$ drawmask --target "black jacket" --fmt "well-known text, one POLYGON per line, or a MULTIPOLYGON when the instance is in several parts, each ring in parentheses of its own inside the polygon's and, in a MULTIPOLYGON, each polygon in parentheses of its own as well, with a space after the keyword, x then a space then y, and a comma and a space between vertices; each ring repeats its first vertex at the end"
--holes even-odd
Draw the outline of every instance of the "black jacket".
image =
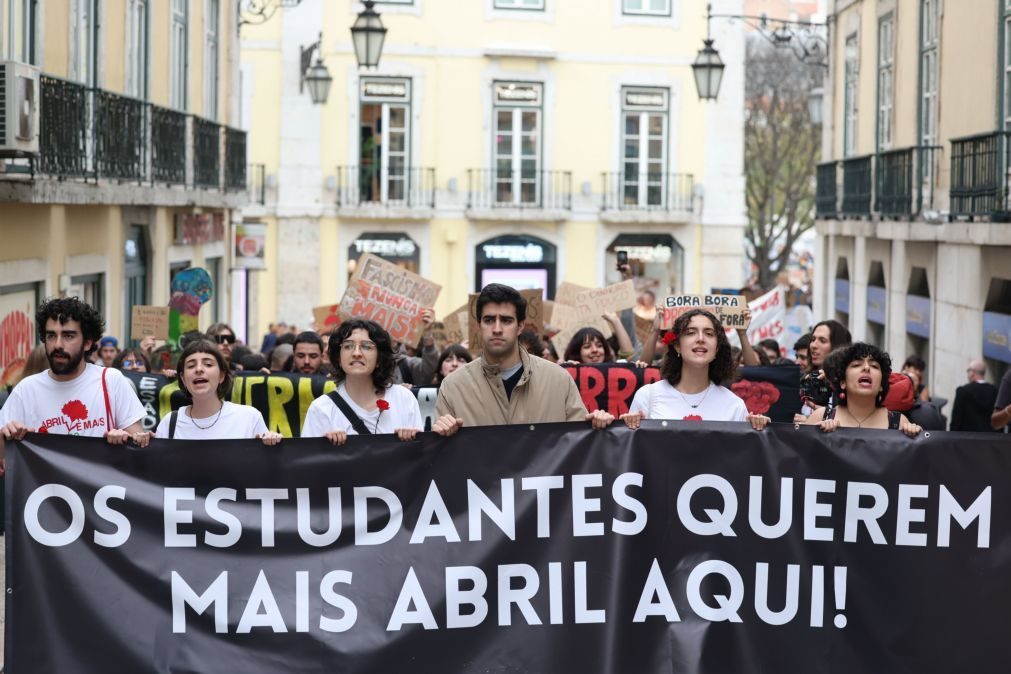
POLYGON ((998 391, 994 385, 984 381, 967 384, 957 388, 952 411, 950 431, 993 432, 990 419, 993 413, 998 391))

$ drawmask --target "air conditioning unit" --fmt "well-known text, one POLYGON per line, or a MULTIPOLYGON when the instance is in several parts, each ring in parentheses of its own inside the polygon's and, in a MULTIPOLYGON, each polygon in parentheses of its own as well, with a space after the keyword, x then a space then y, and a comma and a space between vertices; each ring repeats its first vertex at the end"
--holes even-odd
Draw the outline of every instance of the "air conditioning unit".
POLYGON ((12 61, 0 61, 0 157, 20 157, 37 156, 39 152, 39 138, 40 74, 38 68, 30 65, 12 61))

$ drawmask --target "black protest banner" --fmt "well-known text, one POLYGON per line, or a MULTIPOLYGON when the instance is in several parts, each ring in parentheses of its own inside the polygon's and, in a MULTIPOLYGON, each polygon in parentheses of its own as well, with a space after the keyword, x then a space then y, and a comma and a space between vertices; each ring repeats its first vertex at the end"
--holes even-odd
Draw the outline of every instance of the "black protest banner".
MULTIPOLYGON (((234 375, 232 388, 228 398, 233 403, 253 406, 260 411, 269 430, 278 432, 287 437, 298 437, 309 406, 315 399, 335 389, 337 384, 320 375, 307 375, 280 372, 267 375, 256 372, 244 372, 234 375)), ((142 422, 145 430, 154 430, 163 416, 188 404, 188 400, 179 388, 178 382, 159 375, 123 371, 145 407, 146 415, 142 422)))
POLYGON ((651 421, 638 430, 591 431, 583 423, 465 429, 448 440, 426 435, 406 444, 388 436, 353 437, 339 450, 320 440, 290 440, 269 448, 256 441, 155 442, 146 450, 108 445, 99 439, 34 434, 8 448, 6 665, 11 672, 282 671, 470 671, 879 673, 1004 672, 1011 657, 1011 641, 1005 638, 1011 583, 1006 551, 1011 545, 1011 446, 995 436, 937 433, 910 441, 898 432, 842 430, 832 434, 781 424, 757 433, 744 424, 651 421))

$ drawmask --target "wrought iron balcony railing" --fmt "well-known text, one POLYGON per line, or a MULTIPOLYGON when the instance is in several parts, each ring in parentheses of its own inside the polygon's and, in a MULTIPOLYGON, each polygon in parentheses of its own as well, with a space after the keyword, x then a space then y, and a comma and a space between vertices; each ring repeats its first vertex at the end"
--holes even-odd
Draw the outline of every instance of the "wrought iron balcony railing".
POLYGON ((163 108, 134 98, 42 74, 40 102, 40 156, 32 162, 32 173, 61 179, 108 180, 154 184, 159 183, 241 191, 246 188, 245 164, 246 146, 245 133, 198 117, 163 108))
POLYGON ((838 162, 833 161, 818 164, 816 171, 816 217, 829 219, 837 217, 838 212, 838 162))
POLYGON ((246 147, 247 135, 245 131, 224 127, 225 157, 225 172, 224 185, 226 191, 241 191, 246 189, 247 183, 246 147))
POLYGON ((515 170, 510 167, 506 169, 467 169, 468 191, 467 209, 536 209, 556 211, 571 210, 572 197, 571 193, 572 173, 568 171, 546 171, 530 169, 515 170))
POLYGON ((996 131, 989 133, 951 139, 950 212, 952 216, 985 216, 1006 218, 1008 213, 1009 177, 1011 144, 1009 140, 1010 132, 996 131))
POLYGON ((873 184, 873 155, 868 155, 861 157, 849 158, 841 161, 843 176, 842 206, 841 211, 843 216, 867 216, 871 214, 873 184))
POLYGON ((603 184, 603 210, 624 210, 682 212, 688 213, 693 211, 694 174, 669 173, 611 172, 602 174, 603 184))
POLYGON ((933 188, 936 177, 935 159, 943 148, 937 146, 918 146, 881 152, 877 155, 875 170, 875 209, 882 217, 901 217, 919 214, 924 208, 933 208, 933 188))
POLYGON ((397 166, 391 165, 384 171, 378 165, 362 166, 351 165, 337 167, 337 206, 343 208, 367 208, 376 206, 430 209, 435 208, 435 168, 430 168, 397 166))

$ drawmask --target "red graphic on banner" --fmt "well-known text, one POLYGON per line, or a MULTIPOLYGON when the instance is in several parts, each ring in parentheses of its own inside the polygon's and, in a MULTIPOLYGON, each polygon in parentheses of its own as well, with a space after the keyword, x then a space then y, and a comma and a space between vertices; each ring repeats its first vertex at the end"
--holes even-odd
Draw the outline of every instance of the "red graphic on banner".
POLYGON ((732 391, 745 402, 746 407, 749 412, 759 414, 765 414, 780 399, 780 392, 776 386, 769 382, 753 382, 743 379, 731 385, 732 391))
POLYGON ((60 411, 72 421, 82 421, 88 418, 88 411, 86 406, 79 400, 73 400, 65 404, 60 411))

